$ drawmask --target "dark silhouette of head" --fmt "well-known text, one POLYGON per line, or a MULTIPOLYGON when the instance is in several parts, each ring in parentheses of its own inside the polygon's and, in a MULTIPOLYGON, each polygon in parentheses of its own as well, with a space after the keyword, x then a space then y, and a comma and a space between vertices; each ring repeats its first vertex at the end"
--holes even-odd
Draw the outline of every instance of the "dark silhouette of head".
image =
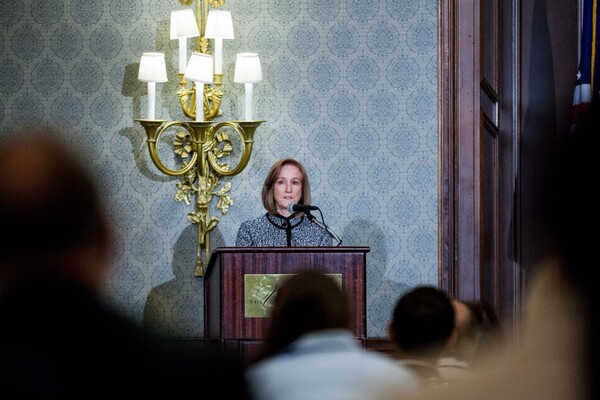
POLYGON ((348 298, 340 285, 331 277, 320 272, 306 270, 285 278, 277 289, 276 297, 271 311, 266 343, 266 351, 268 355, 277 353, 306 333, 320 330, 335 329, 352 329, 352 308, 348 298))
POLYGON ((452 303, 455 310, 455 324, 456 340, 448 350, 448 354, 471 364, 480 363, 486 363, 494 357, 500 356, 505 343, 504 336, 504 329, 498 315, 492 305, 487 302, 481 300, 477 301, 461 301, 453 298, 452 303))
POLYGON ((442 291, 433 287, 421 286, 413 289, 402 296, 397 302, 393 312, 392 320, 389 325, 389 335, 398 347, 402 354, 413 356, 438 356, 445 349, 452 337, 455 321, 455 311, 450 298, 442 291))
POLYGON ((106 261, 109 244, 109 231, 96 184, 91 175, 75 152, 64 143, 57 132, 46 130, 43 131, 19 132, 5 136, 0 144, 0 225, 7 234, 0 243, 0 283, 3 288, 13 283, 32 278, 57 277, 79 280, 90 285, 99 285, 102 266, 106 261))

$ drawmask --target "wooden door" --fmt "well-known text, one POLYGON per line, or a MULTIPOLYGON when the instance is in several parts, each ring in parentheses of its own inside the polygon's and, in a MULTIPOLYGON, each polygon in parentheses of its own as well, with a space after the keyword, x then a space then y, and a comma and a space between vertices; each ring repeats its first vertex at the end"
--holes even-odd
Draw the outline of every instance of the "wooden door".
POLYGON ((441 104, 441 220, 441 286, 456 297, 465 300, 484 300, 492 304, 504 318, 512 321, 516 306, 519 281, 519 275, 516 269, 514 239, 518 221, 512 218, 515 195, 516 128, 514 121, 516 102, 514 91, 515 43, 511 29, 514 3, 510 1, 483 0, 479 1, 452 1, 442 2, 441 38, 442 58, 440 65, 441 104))
POLYGON ((540 172, 546 165, 558 132, 564 131, 576 65, 576 55, 572 50, 576 41, 575 21, 576 5, 560 0, 443 0, 440 4, 440 98, 440 286, 456 297, 465 300, 485 300, 493 305, 507 327, 509 335, 516 334, 519 327, 528 269, 535 261, 543 234, 534 223, 540 172), (572 81, 564 71, 573 73, 572 81), (548 23, 553 19, 561 24, 548 23))

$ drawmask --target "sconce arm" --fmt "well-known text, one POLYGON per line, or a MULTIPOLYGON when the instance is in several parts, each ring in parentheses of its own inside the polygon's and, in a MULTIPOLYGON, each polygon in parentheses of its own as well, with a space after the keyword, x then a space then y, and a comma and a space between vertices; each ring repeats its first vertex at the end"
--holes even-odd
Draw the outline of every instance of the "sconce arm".
POLYGON ((196 152, 192 153, 190 161, 184 164, 184 166, 180 169, 171 169, 164 165, 160 158, 157 147, 157 143, 164 132, 169 128, 173 126, 180 126, 192 134, 191 130, 187 124, 179 121, 176 121, 163 125, 167 120, 154 120, 136 119, 145 129, 147 137, 147 144, 151 158, 155 166, 163 173, 170 176, 180 176, 185 174, 193 168, 196 162, 198 156, 196 152))
POLYGON ((214 154, 212 153, 208 153, 208 160, 211 166, 216 172, 222 176, 234 176, 242 172, 249 162, 251 156, 254 140, 254 134, 259 125, 266 121, 260 120, 262 121, 246 121, 222 122, 215 125, 213 133, 216 134, 218 130, 224 127, 229 127, 236 131, 236 132, 244 142, 242 153, 239 163, 232 169, 223 169, 219 164, 214 154))

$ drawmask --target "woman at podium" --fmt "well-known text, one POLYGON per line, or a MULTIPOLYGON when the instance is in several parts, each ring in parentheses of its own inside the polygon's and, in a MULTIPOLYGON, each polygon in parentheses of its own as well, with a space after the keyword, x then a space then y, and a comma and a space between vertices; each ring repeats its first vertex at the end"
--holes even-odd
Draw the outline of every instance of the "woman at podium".
POLYGON ((333 240, 331 235, 323 224, 316 221, 315 217, 310 214, 310 209, 318 209, 310 205, 312 200, 309 180, 304 167, 299 161, 291 158, 284 158, 275 162, 271 167, 265 179, 262 189, 262 203, 266 213, 256 218, 246 221, 241 224, 236 237, 236 246, 243 247, 301 246, 332 246, 333 240))

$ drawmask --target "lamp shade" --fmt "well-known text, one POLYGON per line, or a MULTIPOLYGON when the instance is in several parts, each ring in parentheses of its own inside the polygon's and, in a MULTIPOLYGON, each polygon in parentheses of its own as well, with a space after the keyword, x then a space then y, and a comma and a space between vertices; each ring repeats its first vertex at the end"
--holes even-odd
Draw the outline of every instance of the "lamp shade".
POLYGON ((205 37, 215 39, 219 38, 222 39, 234 39, 234 33, 231 14, 230 11, 222 10, 209 10, 205 30, 205 37))
POLYGON ((168 80, 166 70, 165 57, 163 53, 151 52, 142 53, 138 74, 138 80, 144 82, 167 82, 168 80))
POLYGON ((255 83, 262 80, 262 72, 259 55, 255 53, 238 53, 236 57, 236 61, 234 77, 234 82, 241 83, 255 83))
POLYGON ((179 10, 171 11, 170 28, 170 40, 200 36, 196 19, 192 9, 179 10))
POLYGON ((185 74, 185 78, 195 82, 209 83, 213 83, 213 57, 207 54, 198 52, 193 52, 188 62, 185 74))

